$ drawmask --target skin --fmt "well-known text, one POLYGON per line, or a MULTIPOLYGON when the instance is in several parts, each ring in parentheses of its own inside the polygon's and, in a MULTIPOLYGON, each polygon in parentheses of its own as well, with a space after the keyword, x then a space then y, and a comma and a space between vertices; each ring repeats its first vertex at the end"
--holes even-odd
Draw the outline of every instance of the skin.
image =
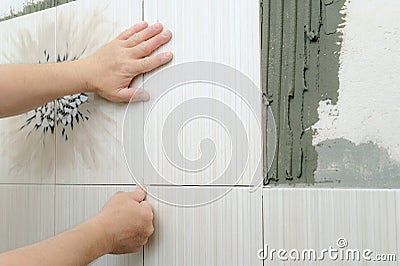
POLYGON ((0 254, 0 265, 10 266, 29 265, 86 265, 98 258, 106 254, 117 254, 132 253, 140 251, 141 247, 146 244, 150 235, 154 232, 152 208, 148 202, 144 201, 146 194, 145 190, 137 185, 135 192, 119 192, 111 198, 98 215, 78 226, 72 229, 54 237, 36 244, 0 254))
MULTIPOLYGON (((150 26, 145 22, 141 22, 124 31, 115 39, 101 48, 93 55, 85 59, 69 62, 39 65, 6 65, 0 66, 0 117, 8 117, 26 112, 64 95, 86 92, 95 92, 107 100, 115 102, 134 102, 145 101, 149 99, 148 93, 143 90, 129 88, 133 78, 140 74, 148 72, 172 60, 172 52, 152 55, 155 50, 169 41, 172 37, 171 32, 163 30, 163 26, 159 23, 150 26)), ((138 252, 147 242, 149 236, 154 232, 152 207, 145 201, 146 193, 144 188, 137 186, 134 192, 119 192, 111 198, 98 215, 76 227, 52 238, 33 245, 0 254, 0 265, 85 265, 106 254, 121 254, 138 252)))
POLYGON ((12 65, 0 65, 0 118, 24 113, 62 96, 84 92, 95 92, 106 99, 114 102, 145 101, 149 99, 149 95, 144 90, 128 88, 133 78, 140 74, 148 72, 172 60, 172 53, 168 52, 150 56, 155 50, 170 40, 172 36, 170 31, 164 31, 161 24, 157 23, 149 27, 145 21, 135 25, 122 33, 115 39, 101 48, 93 55, 85 59, 69 62, 50 64, 12 65))

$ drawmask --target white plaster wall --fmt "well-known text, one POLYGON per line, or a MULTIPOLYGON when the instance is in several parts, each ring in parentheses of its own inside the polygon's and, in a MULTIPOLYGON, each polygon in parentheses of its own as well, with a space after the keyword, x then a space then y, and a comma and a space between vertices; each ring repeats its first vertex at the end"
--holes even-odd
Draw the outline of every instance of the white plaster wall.
POLYGON ((9 14, 11 9, 15 12, 22 10, 23 6, 28 3, 36 3, 41 1, 43 0, 1 0, 0 3, 0 18, 1 18, 9 14))
POLYGON ((319 121, 313 126, 317 131, 313 140, 314 145, 318 144, 327 139, 345 138, 357 144, 365 143, 370 141, 387 150, 393 159, 400 162, 400 40, 400 1, 396 0, 352 0, 347 2, 344 8, 345 16, 345 22, 342 29, 343 35, 343 41, 340 53, 340 66, 339 77, 340 85, 337 105, 332 105, 329 100, 320 103, 319 111, 319 121))

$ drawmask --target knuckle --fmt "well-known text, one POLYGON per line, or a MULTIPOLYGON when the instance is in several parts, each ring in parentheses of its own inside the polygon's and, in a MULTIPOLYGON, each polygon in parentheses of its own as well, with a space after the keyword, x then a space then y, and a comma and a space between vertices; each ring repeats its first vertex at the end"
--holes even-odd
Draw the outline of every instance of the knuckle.
POLYGON ((131 251, 134 253, 139 253, 137 252, 141 251, 142 248, 140 246, 139 248, 135 248, 131 251))
POLYGON ((140 41, 141 40, 141 36, 140 33, 135 33, 131 38, 131 42, 133 45, 137 45, 140 41))
POLYGON ((155 230, 153 226, 152 226, 148 229, 147 234, 148 238, 150 236, 154 233, 155 230))
MULTIPOLYGON (((112 102, 118 102, 119 100, 118 98, 113 95, 111 95, 107 97, 107 101, 108 100, 112 102)), ((118 195, 118 198, 122 198, 125 197, 125 193, 121 193, 121 195, 118 195)))
POLYGON ((143 232, 145 237, 146 237, 146 238, 151 236, 154 232, 154 229, 152 225, 151 227, 150 227, 143 232))
POLYGON ((124 37, 126 37, 130 35, 131 30, 129 29, 125 29, 121 35, 124 37))
POLYGON ((141 66, 143 70, 145 70, 149 68, 150 66, 150 58, 148 57, 141 59, 141 66))
POLYGON ((131 73, 132 69, 132 66, 128 63, 122 63, 120 67, 122 73, 131 73))
POLYGON ((123 60, 130 57, 130 50, 128 49, 122 49, 120 52, 119 56, 121 60, 123 60))
POLYGON ((162 65, 166 63, 168 60, 168 58, 167 60, 165 56, 166 55, 160 54, 156 56, 157 60, 157 64, 159 65, 162 65))
POLYGON ((140 51, 145 54, 148 54, 150 51, 150 47, 148 43, 147 42, 143 42, 139 47, 140 51))
POLYGON ((152 211, 148 211, 145 215, 145 217, 144 217, 146 221, 153 221, 154 215, 152 211))
POLYGON ((120 191, 117 192, 112 196, 110 200, 115 201, 113 202, 117 202, 121 200, 122 197, 123 199, 124 192, 120 191))
POLYGON ((154 216, 153 212, 151 210, 147 210, 147 209, 143 212, 142 216, 144 221, 149 222, 153 220, 154 216))

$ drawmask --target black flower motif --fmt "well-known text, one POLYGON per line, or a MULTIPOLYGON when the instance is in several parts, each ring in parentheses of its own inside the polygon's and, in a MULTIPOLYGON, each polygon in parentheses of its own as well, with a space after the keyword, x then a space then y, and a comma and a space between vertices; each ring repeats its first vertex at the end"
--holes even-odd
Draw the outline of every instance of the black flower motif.
MULTIPOLYGON (((32 131, 43 130, 43 134, 49 133, 54 134, 55 126, 62 126, 61 133, 66 141, 68 140, 68 136, 66 128, 69 127, 72 131, 74 128, 74 123, 82 123, 86 120, 89 120, 90 110, 85 108, 85 113, 81 112, 80 108, 84 108, 83 104, 88 103, 89 98, 87 94, 83 93, 61 97, 40 107, 39 107, 34 110, 27 113, 27 118, 25 124, 20 128, 21 130, 32 123, 35 123, 32 131)), ((44 61, 39 60, 39 64, 50 62, 51 57, 47 50, 44 50, 44 61)), ((58 53, 57 57, 57 62, 69 61, 69 54, 67 53, 62 56, 58 53)), ((79 59, 79 56, 74 56, 71 61, 79 59)), ((84 48, 82 54, 86 51, 84 48)))

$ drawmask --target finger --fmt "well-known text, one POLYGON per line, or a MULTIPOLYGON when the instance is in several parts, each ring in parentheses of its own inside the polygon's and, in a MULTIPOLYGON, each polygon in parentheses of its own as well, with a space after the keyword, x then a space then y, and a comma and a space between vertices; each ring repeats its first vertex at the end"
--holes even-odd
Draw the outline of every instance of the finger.
POLYGON ((127 43, 128 47, 134 47, 142 42, 147 40, 162 32, 163 28, 162 24, 161 23, 157 23, 139 32, 132 35, 127 41, 127 43))
POLYGON ((138 247, 140 248, 135 248, 130 252, 128 253, 137 253, 141 251, 142 251, 142 247, 138 247))
POLYGON ((139 32, 143 30, 148 27, 148 23, 144 21, 143 21, 141 22, 140 22, 127 29, 121 33, 117 36, 117 39, 122 40, 127 40, 134 35, 134 34, 139 32))
POLYGON ((141 89, 125 88, 123 89, 122 89, 117 92, 117 96, 120 102, 142 102, 147 101, 150 99, 150 95, 145 91, 141 89))
POLYGON ((135 189, 136 190, 132 192, 128 192, 130 197, 134 200, 140 203, 141 201, 142 203, 146 196, 146 194, 145 190, 143 190, 141 186, 137 185, 135 189))
POLYGON ((152 223, 151 223, 149 227, 148 225, 148 229, 147 227, 144 232, 145 236, 149 237, 153 234, 155 230, 152 223))
POLYGON ((149 237, 148 239, 148 237, 146 238, 142 241, 142 246, 146 245, 148 242, 149 237))
POLYGON ((167 63, 172 60, 173 56, 172 52, 165 52, 167 53, 162 53, 154 56, 142 58, 142 59, 136 61, 138 65, 137 66, 137 74, 145 73, 155 69, 156 68, 167 63))
POLYGON ((146 201, 141 201, 140 204, 143 209, 146 213, 151 213, 151 215, 153 211, 152 210, 152 206, 146 201))
POLYGON ((133 48, 134 50, 134 57, 137 58, 142 58, 151 54, 152 53, 161 46, 165 44, 170 41, 172 37, 172 33, 167 30, 163 32, 159 34, 158 34, 150 39, 141 43, 133 48))

